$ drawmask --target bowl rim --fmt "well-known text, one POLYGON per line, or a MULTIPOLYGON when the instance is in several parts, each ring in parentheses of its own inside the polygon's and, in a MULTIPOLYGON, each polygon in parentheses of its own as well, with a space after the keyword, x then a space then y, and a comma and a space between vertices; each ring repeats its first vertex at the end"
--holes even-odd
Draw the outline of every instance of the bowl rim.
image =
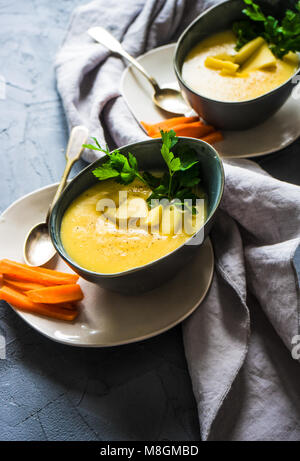
MULTIPOLYGON (((55 231, 56 226, 55 226, 57 214, 57 211, 62 203, 65 192, 82 176, 97 162, 104 157, 101 157, 88 165, 78 173, 75 177, 70 180, 52 209, 49 219, 49 233, 53 244, 60 257, 69 265, 74 267, 80 272, 84 272, 91 276, 98 276, 104 278, 113 278, 125 276, 131 274, 159 263, 162 260, 181 249, 193 238, 203 230, 204 226, 207 226, 214 216, 219 206, 223 196, 225 181, 225 176, 223 162, 217 150, 210 144, 200 139, 187 137, 178 136, 178 138, 188 142, 192 141, 196 141, 209 147, 211 153, 215 155, 218 164, 220 168, 220 177, 221 181, 217 200, 215 205, 208 218, 197 232, 179 246, 170 252, 158 258, 143 265, 137 266, 124 271, 112 273, 105 273, 93 271, 90 270, 81 266, 68 255, 61 242, 62 249, 57 245, 56 240, 57 233, 55 231)), ((150 139, 133 143, 130 143, 120 147, 119 149, 125 149, 139 144, 160 143, 162 139, 159 138, 155 139, 150 139)))
MULTIPOLYGON (((199 93, 190 87, 187 83, 183 78, 179 69, 178 62, 178 55, 180 46, 182 41, 196 23, 213 10, 220 7, 226 3, 231 3, 237 0, 225 0, 215 5, 210 7, 198 15, 186 28, 181 34, 177 40, 176 45, 175 52, 173 58, 173 65, 175 72, 176 77, 182 85, 195 95, 200 97, 208 102, 212 101, 217 103, 228 104, 243 105, 262 100, 266 98, 276 92, 281 88, 289 84, 294 77, 300 72, 300 62, 298 67, 292 76, 287 80, 280 85, 261 95, 254 98, 249 99, 242 101, 226 101, 210 98, 206 96, 199 93)), ((296 53, 300 56, 300 52, 296 53)))

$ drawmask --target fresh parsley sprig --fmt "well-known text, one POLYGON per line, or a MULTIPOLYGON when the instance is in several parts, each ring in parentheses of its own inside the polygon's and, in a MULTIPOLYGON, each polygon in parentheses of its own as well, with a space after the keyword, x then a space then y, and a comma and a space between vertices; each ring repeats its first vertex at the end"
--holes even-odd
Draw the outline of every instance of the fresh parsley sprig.
POLYGON ((249 18, 246 20, 238 21, 233 24, 233 31, 237 37, 237 42, 236 49, 239 49, 255 37, 261 36, 266 40, 275 56, 281 58, 290 51, 295 52, 300 52, 300 0, 296 0, 294 10, 287 9, 282 20, 277 19, 270 15, 265 15, 260 6, 252 0, 243 0, 247 6, 242 11, 249 18))
MULTIPOLYGON (((198 161, 197 157, 193 151, 188 151, 187 155, 182 155, 182 153, 175 157, 173 153, 170 149, 175 146, 178 140, 173 129, 167 132, 161 131, 161 135, 163 143, 161 153, 168 167, 169 171, 168 197, 169 200, 171 200, 174 193, 172 190, 172 185, 173 177, 176 173, 183 172, 193 167, 198 161)), ((175 198, 177 198, 176 193, 175 194, 175 198)))
POLYGON ((100 151, 104 153, 108 156, 108 161, 97 168, 93 170, 93 174, 100 180, 104 180, 113 178, 117 180, 120 184, 128 184, 132 182, 136 177, 146 184, 148 182, 142 177, 138 171, 138 165, 136 157, 129 153, 128 158, 124 155, 120 153, 118 149, 110 152, 108 148, 103 149, 96 138, 92 137, 96 144, 97 145, 88 144, 84 144, 83 147, 94 150, 100 151))
MULTIPOLYGON (((193 205, 198 198, 194 190, 200 181, 200 173, 199 162, 196 153, 187 145, 182 145, 177 149, 177 145, 178 139, 174 131, 170 130, 165 132, 161 130, 162 143, 161 154, 165 162, 168 169, 160 178, 147 171, 140 173, 138 169, 138 163, 136 157, 132 154, 128 152, 128 157, 123 154, 117 149, 110 153, 107 147, 103 150, 96 138, 92 138, 96 145, 88 144, 84 144, 83 147, 105 153, 108 158, 105 163, 93 170, 93 174, 100 180, 113 179, 122 184, 129 184, 137 177, 153 191, 147 200, 149 207, 157 200, 167 199, 170 202, 175 201, 177 206, 183 206, 185 200, 191 200, 193 205)), ((191 209, 193 213, 196 213, 196 209, 192 205, 191 209)))
MULTIPOLYGON (((153 189, 152 193, 147 200, 149 205, 157 200, 166 199, 169 201, 175 201, 177 206, 184 206, 184 200, 191 200, 193 204, 198 197, 194 192, 194 188, 200 183, 200 177, 199 162, 196 154, 189 146, 185 145, 181 146, 176 150, 175 155, 173 152, 178 140, 174 131, 171 130, 167 132, 161 131, 162 140, 163 142, 161 150, 162 157, 163 157, 168 168, 168 172, 164 174, 158 186, 153 189)), ((196 213, 196 209, 192 207, 193 213, 196 213)))

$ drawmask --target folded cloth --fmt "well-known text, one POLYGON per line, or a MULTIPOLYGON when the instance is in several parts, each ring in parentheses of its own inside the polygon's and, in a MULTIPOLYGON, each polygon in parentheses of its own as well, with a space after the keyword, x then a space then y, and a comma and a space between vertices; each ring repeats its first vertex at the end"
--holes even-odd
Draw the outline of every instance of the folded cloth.
MULTIPOLYGON (((202 440, 300 440, 300 391, 299 386, 300 370, 295 352, 297 337, 299 333, 299 298, 297 278, 293 265, 293 256, 300 242, 300 187, 276 180, 250 161, 224 162, 226 180, 223 200, 211 235, 215 254, 215 273, 209 293, 200 307, 183 325, 185 351, 199 413, 201 436, 202 440)), ((175 40, 188 23, 207 7, 218 2, 194 0, 127 0, 125 8, 123 2, 99 0, 77 8, 73 14, 65 41, 57 57, 56 67, 58 87, 70 127, 82 123, 88 126, 92 135, 96 136, 103 145, 111 139, 117 146, 147 138, 129 111, 119 91, 120 80, 124 65, 121 59, 111 56, 107 50, 90 39, 85 31, 92 26, 101 25, 111 31, 129 53, 138 55, 152 48, 175 40)), ((95 151, 86 151, 85 160, 90 161, 97 159, 95 151)))
POLYGON ((297 382, 300 377, 300 367, 289 351, 293 349, 292 339, 299 334, 299 288, 293 264, 294 255, 300 242, 300 187, 274 179, 253 163, 244 159, 233 162, 224 162, 225 174, 225 191, 217 221, 211 233, 216 261, 216 270, 209 294, 199 308, 184 324, 184 341, 187 359, 199 412, 202 438, 216 440, 300 440, 300 394, 297 382))

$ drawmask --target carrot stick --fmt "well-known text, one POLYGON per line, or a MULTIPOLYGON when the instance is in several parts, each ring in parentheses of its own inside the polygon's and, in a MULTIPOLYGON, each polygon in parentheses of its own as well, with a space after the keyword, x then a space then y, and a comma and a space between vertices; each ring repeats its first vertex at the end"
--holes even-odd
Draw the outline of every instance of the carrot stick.
POLYGON ((60 285, 76 283, 79 277, 75 274, 61 273, 56 274, 55 271, 47 270, 38 270, 29 266, 19 263, 5 259, 0 261, 0 272, 7 276, 16 280, 27 281, 49 286, 54 285, 60 285))
POLYGON ((72 285, 62 285, 50 287, 42 288, 34 290, 29 291, 25 294, 34 302, 41 303, 54 304, 68 302, 72 302, 79 301, 83 299, 83 294, 81 288, 77 283, 72 285))
POLYGON ((74 309, 65 309, 60 306, 56 306, 44 304, 40 304, 32 302, 27 296, 14 289, 7 286, 3 286, 0 290, 0 299, 4 300, 11 304, 15 307, 21 310, 32 313, 50 317, 62 320, 71 321, 75 319, 78 315, 78 311, 74 309))
MULTIPOLYGON (((201 122, 195 122, 187 124, 182 124, 172 127, 175 132, 177 136, 182 136, 198 138, 202 138, 202 137, 207 135, 215 130, 215 128, 214 127, 210 125, 206 125, 201 122)), ((160 137, 160 134, 151 137, 156 138, 160 137)))
POLYGON ((44 285, 36 283, 30 282, 18 281, 11 279, 8 277, 4 277, 3 281, 5 285, 9 286, 16 289, 20 291, 26 291, 33 290, 41 288, 43 288, 44 285))
POLYGON ((69 279, 71 284, 75 283, 78 281, 79 277, 77 274, 71 273, 67 273, 41 267, 34 267, 28 266, 24 264, 23 266, 25 267, 29 267, 38 272, 42 272, 43 273, 52 275, 54 274, 55 276, 63 278, 65 280, 69 279))
MULTIPOLYGON (((65 302, 63 303, 55 304, 51 304, 51 307, 60 307, 60 308, 69 310, 73 311, 77 311, 77 306, 70 302, 65 302)), ((46 305, 47 304, 41 303, 42 304, 46 305)))
POLYGON ((142 121, 140 122, 148 134, 150 136, 151 136, 156 133, 156 134, 160 133, 160 129, 165 131, 172 128, 172 127, 176 125, 189 123, 197 121, 199 121, 199 117, 198 116, 188 117, 180 116, 182 117, 174 117, 169 119, 163 120, 157 123, 153 124, 146 124, 148 123, 142 121))
MULTIPOLYGON (((62 278, 65 280, 70 280, 70 283, 76 283, 79 278, 80 277, 76 274, 72 273, 67 273, 55 270, 49 269, 42 267, 34 267, 21 263, 16 263, 25 268, 29 268, 35 271, 57 276, 62 278)), ((1 262, 0 260, 0 264, 1 266, 1 262)))
POLYGON ((219 141, 223 140, 223 136, 221 132, 219 131, 215 131, 205 136, 201 139, 206 142, 211 144, 219 141))
MULTIPOLYGON (((0 287, 1 289, 2 285, 7 286, 14 289, 26 294, 27 291, 42 288, 44 288, 44 286, 39 284, 37 284, 30 282, 21 282, 12 280, 5 278, 2 275, 3 279, 3 283, 0 282, 0 287)), ((76 309, 74 305, 70 302, 66 302, 62 303, 59 303, 55 305, 64 309, 68 309, 72 310, 76 309)))

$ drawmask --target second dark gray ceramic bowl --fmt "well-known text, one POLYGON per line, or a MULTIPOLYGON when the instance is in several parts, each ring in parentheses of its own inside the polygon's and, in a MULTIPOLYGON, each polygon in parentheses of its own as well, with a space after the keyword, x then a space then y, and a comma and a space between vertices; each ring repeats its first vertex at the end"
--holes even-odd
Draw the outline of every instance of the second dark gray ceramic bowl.
MULTIPOLYGON (((192 22, 188 28, 184 31, 178 41, 175 53, 174 62, 175 72, 182 91, 194 110, 209 123, 219 128, 227 130, 236 130, 247 129, 263 122, 276 112, 284 103, 290 95, 294 85, 292 81, 295 76, 299 73, 299 68, 291 78, 280 86, 269 92, 261 96, 250 100, 239 102, 227 102, 210 99, 193 90, 183 79, 181 73, 183 63, 188 53, 195 45, 208 36, 223 30, 231 29, 234 21, 246 18, 242 13, 242 10, 245 6, 243 0, 229 0, 207 10, 192 22)), ((259 3, 270 11, 270 2, 266 1, 260 1, 259 3)), ((284 2, 277 2, 279 8, 284 2)))
MULTIPOLYGON (((172 277, 182 268, 186 265, 202 243, 200 238, 196 245, 183 244, 172 252, 150 263, 127 271, 111 274, 93 272, 81 267, 68 255, 63 246, 60 233, 62 218, 67 208, 76 197, 98 182, 92 172, 95 168, 106 160, 102 158, 89 166, 76 176, 68 185, 54 207, 50 217, 49 229, 52 241, 57 251, 73 270, 85 279, 98 284, 105 288, 123 293, 133 294, 149 290, 158 286, 172 277)), ((204 227, 196 234, 196 238, 202 235, 206 237, 209 232, 223 193, 224 183, 224 176, 222 162, 214 148, 205 142, 191 138, 180 138, 177 145, 188 144, 196 151, 200 163, 202 183, 208 195, 208 215, 204 227)), ((133 153, 137 158, 140 170, 165 170, 165 165, 160 152, 161 146, 161 139, 155 139, 128 145, 119 149, 123 154, 133 153)))

